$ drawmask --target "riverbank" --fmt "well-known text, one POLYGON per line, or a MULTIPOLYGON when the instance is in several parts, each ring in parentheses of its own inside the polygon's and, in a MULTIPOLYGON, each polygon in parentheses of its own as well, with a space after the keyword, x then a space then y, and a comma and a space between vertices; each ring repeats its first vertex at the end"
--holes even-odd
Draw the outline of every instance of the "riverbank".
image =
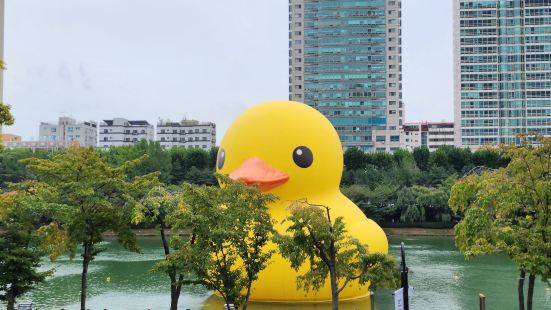
POLYGON ((439 229, 425 228, 407 227, 402 228, 383 228, 387 236, 454 236, 454 228, 446 229, 439 229))
MULTIPOLYGON (((387 236, 454 236, 454 229, 436 229, 424 228, 406 227, 404 228, 383 228, 387 236)), ((160 236, 159 230, 155 229, 133 229, 134 233, 138 236, 145 237, 160 236)), ((109 232, 103 235, 110 237, 114 235, 113 234, 109 232)), ((170 230, 166 232, 170 235, 170 230)))

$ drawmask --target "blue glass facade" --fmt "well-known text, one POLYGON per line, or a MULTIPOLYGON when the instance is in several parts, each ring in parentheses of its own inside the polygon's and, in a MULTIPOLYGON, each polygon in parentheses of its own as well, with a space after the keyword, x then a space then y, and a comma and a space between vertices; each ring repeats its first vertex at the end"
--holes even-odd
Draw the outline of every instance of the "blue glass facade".
POLYGON ((459 44, 459 58, 456 57, 459 82, 459 93, 456 93, 456 114, 456 120, 460 121, 460 136, 462 145, 476 147, 485 144, 518 143, 517 134, 535 132, 547 135, 551 133, 551 0, 466 1, 459 0, 456 16, 459 24, 455 42, 459 44))
POLYGON ((345 147, 356 146, 368 151, 379 149, 389 150, 391 146, 389 136, 397 134, 401 123, 400 24, 399 1, 377 0, 353 1, 345 0, 307 1, 290 1, 290 99, 304 102, 316 108, 328 118, 336 128, 345 147), (385 137, 384 141, 376 141, 375 134, 385 137), (389 92, 392 96, 392 107, 389 107, 389 92), (394 40, 389 41, 389 28, 394 40), (395 26, 389 27, 389 19, 395 26), (396 130, 392 134, 389 130, 396 130))

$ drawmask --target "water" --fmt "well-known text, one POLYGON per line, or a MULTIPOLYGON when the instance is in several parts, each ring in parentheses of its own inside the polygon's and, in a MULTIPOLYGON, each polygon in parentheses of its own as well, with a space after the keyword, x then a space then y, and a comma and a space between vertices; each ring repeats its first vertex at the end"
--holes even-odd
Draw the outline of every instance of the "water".
MULTIPOLYGON (((484 293, 487 298, 487 309, 516 310, 516 285, 517 273, 513 264, 504 256, 493 255, 469 261, 465 261, 455 247, 451 237, 390 237, 391 251, 394 255, 398 255, 400 242, 405 242, 407 251, 406 259, 412 271, 410 275, 410 283, 415 289, 411 309, 478 309, 478 293, 484 293)), ((138 240, 143 248, 143 254, 130 253, 121 248, 115 241, 105 242, 106 252, 101 253, 92 263, 89 272, 88 301, 88 308, 117 310, 128 309, 168 309, 170 300, 168 279, 164 274, 148 272, 155 261, 163 256, 159 238, 145 237, 138 240)), ((46 263, 44 267, 57 269, 55 275, 24 298, 33 301, 36 309, 78 309, 79 303, 80 273, 81 260, 62 259, 54 263, 46 263)), ((180 309, 222 309, 222 301, 200 286, 189 286, 184 288, 180 301, 180 309)), ((540 282, 536 283, 534 298, 534 309, 551 309, 551 291, 540 282)), ((310 305, 252 304, 250 310, 300 309, 331 309, 327 304, 310 305)), ((375 294, 375 309, 380 310, 394 310, 392 292, 380 289, 375 294)), ((369 309, 370 300, 343 303, 342 309, 369 309)))

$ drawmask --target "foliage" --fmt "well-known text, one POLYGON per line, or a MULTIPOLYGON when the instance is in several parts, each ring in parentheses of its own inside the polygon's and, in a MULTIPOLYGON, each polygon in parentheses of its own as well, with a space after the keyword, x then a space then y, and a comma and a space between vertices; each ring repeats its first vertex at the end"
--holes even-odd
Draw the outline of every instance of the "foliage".
MULTIPOLYGON (((170 190, 160 184, 156 184, 147 194, 134 208, 132 222, 136 224, 144 223, 155 224, 159 230, 166 261, 172 250, 167 238, 168 222, 178 211, 178 207, 180 200, 181 193, 175 189, 170 190)), ((171 310, 176 310, 178 307, 178 302, 182 286, 183 286, 186 273, 180 273, 175 266, 169 266, 161 270, 168 275, 170 280, 171 292, 171 310)), ((179 232, 173 232, 176 234, 179 232)))
POLYGON ((52 274, 52 270, 39 271, 43 254, 38 245, 36 230, 44 213, 43 197, 29 194, 36 190, 35 184, 25 184, 27 187, 0 194, 0 300, 7 302, 7 310, 13 310, 17 298, 34 288, 36 284, 44 281, 46 277, 52 274))
POLYGON ((302 288, 306 291, 319 290, 324 284, 328 277, 330 280, 333 305, 333 309, 338 309, 338 295, 352 281, 357 281, 361 284, 369 283, 375 289, 378 285, 391 286, 397 286, 397 273, 395 269, 395 260, 386 255, 378 253, 369 253, 367 246, 347 234, 342 216, 332 220, 329 207, 310 204, 306 201, 295 201, 289 207, 290 214, 285 221, 290 224, 286 231, 289 235, 279 234, 274 239, 278 245, 282 256, 290 261, 292 268, 299 272, 304 264, 308 265, 307 271, 297 277, 297 288, 302 288))
POLYGON ((130 227, 132 208, 137 198, 144 194, 146 189, 156 182, 157 174, 136 177, 129 181, 125 171, 140 164, 143 158, 128 162, 119 167, 115 168, 108 165, 103 156, 91 148, 72 148, 49 159, 30 158, 23 161, 29 171, 35 174, 43 189, 53 193, 50 198, 49 202, 57 205, 51 212, 51 224, 42 227, 39 231, 42 235, 44 249, 49 250, 51 259, 56 259, 59 254, 64 252, 69 253, 72 258, 77 250, 77 244, 82 246, 83 267, 81 297, 81 309, 85 309, 86 289, 86 278, 88 265, 101 250, 98 244, 104 240, 103 233, 111 231, 118 237, 118 241, 125 247, 133 251, 138 251, 135 236, 130 227))
POLYGON ((170 255, 168 260, 159 264, 158 268, 170 268, 174 266, 183 270, 193 271, 197 276, 200 283, 213 290, 217 291, 224 299, 227 304, 241 304, 246 309, 252 284, 257 278, 258 273, 265 268, 273 252, 264 250, 273 233, 273 224, 267 209, 267 204, 275 200, 274 196, 262 193, 258 187, 250 187, 222 176, 218 176, 224 185, 221 189, 214 186, 200 186, 188 184, 183 185, 183 202, 180 206, 180 214, 175 216, 174 227, 189 230, 192 237, 186 242, 178 239, 172 241, 179 245, 179 250, 170 255))
POLYGON ((5 125, 13 125, 15 121, 15 120, 10 110, 12 106, 0 102, 0 126, 5 125))
POLYGON ((455 220, 448 206, 449 191, 454 180, 459 176, 464 175, 475 167, 485 166, 489 168, 503 167, 509 161, 502 151, 489 148, 480 150, 473 153, 467 149, 456 148, 451 146, 443 146, 431 152, 425 147, 416 148, 413 152, 398 150, 391 154, 378 152, 374 153, 365 153, 357 149, 348 149, 344 155, 345 167, 342 179, 342 192, 358 205, 369 217, 379 222, 395 223, 399 222, 410 223, 427 221, 448 222, 455 220))
POLYGON ((130 146, 111 147, 105 153, 108 163, 116 167, 118 167, 130 161, 134 161, 140 158, 140 162, 132 166, 132 168, 127 170, 128 177, 131 178, 138 176, 142 176, 151 173, 156 172, 160 172, 160 180, 166 183, 170 182, 171 176, 171 165, 169 153, 163 150, 159 142, 142 140, 135 144, 130 146))
POLYGON ((172 162, 171 180, 172 184, 181 184, 182 182, 186 182, 194 184, 207 184, 212 185, 216 184, 216 180, 214 178, 214 169, 216 161, 217 152, 217 148, 212 148, 208 153, 202 149, 192 148, 173 148, 168 151, 172 162))
MULTIPOLYGON (((474 256, 497 252, 504 252, 510 257, 522 273, 526 272, 533 276, 539 276, 550 285, 551 269, 551 227, 550 223, 551 215, 551 138, 536 137, 540 145, 533 147, 529 146, 527 137, 523 138, 523 144, 519 146, 505 146, 501 149, 510 161, 506 167, 495 170, 486 171, 479 175, 470 175, 453 185, 449 202, 454 212, 463 218, 456 228, 456 244, 466 257, 474 256)), ((530 309, 531 299, 530 293, 528 299, 530 309)), ((533 278, 529 279, 533 289, 533 278)))
POLYGON ((44 158, 48 157, 47 152, 39 151, 34 152, 29 149, 0 149, 0 189, 7 189, 10 183, 18 183, 30 179, 31 177, 24 165, 19 162, 22 159, 33 157, 44 158))

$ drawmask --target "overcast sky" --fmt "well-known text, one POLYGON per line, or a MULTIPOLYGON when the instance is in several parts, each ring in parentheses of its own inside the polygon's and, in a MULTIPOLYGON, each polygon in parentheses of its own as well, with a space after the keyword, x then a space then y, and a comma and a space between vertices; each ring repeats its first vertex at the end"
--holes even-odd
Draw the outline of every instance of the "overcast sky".
MULTIPOLYGON (((184 117, 216 122, 218 142, 232 120, 247 107, 265 100, 287 100, 288 93, 288 0, 282 0, 154 0, 6 0, 5 33, 5 59, 8 69, 5 73, 4 101, 12 105, 17 124, 3 131, 22 135, 24 139, 38 138, 38 125, 40 121, 56 122, 61 115, 74 117, 78 120, 99 120, 112 118, 145 119, 155 124, 158 118, 178 120, 184 117)), ((403 93, 406 122, 425 120, 436 121, 453 119, 452 66, 452 0, 402 0, 403 32, 403 93)))

